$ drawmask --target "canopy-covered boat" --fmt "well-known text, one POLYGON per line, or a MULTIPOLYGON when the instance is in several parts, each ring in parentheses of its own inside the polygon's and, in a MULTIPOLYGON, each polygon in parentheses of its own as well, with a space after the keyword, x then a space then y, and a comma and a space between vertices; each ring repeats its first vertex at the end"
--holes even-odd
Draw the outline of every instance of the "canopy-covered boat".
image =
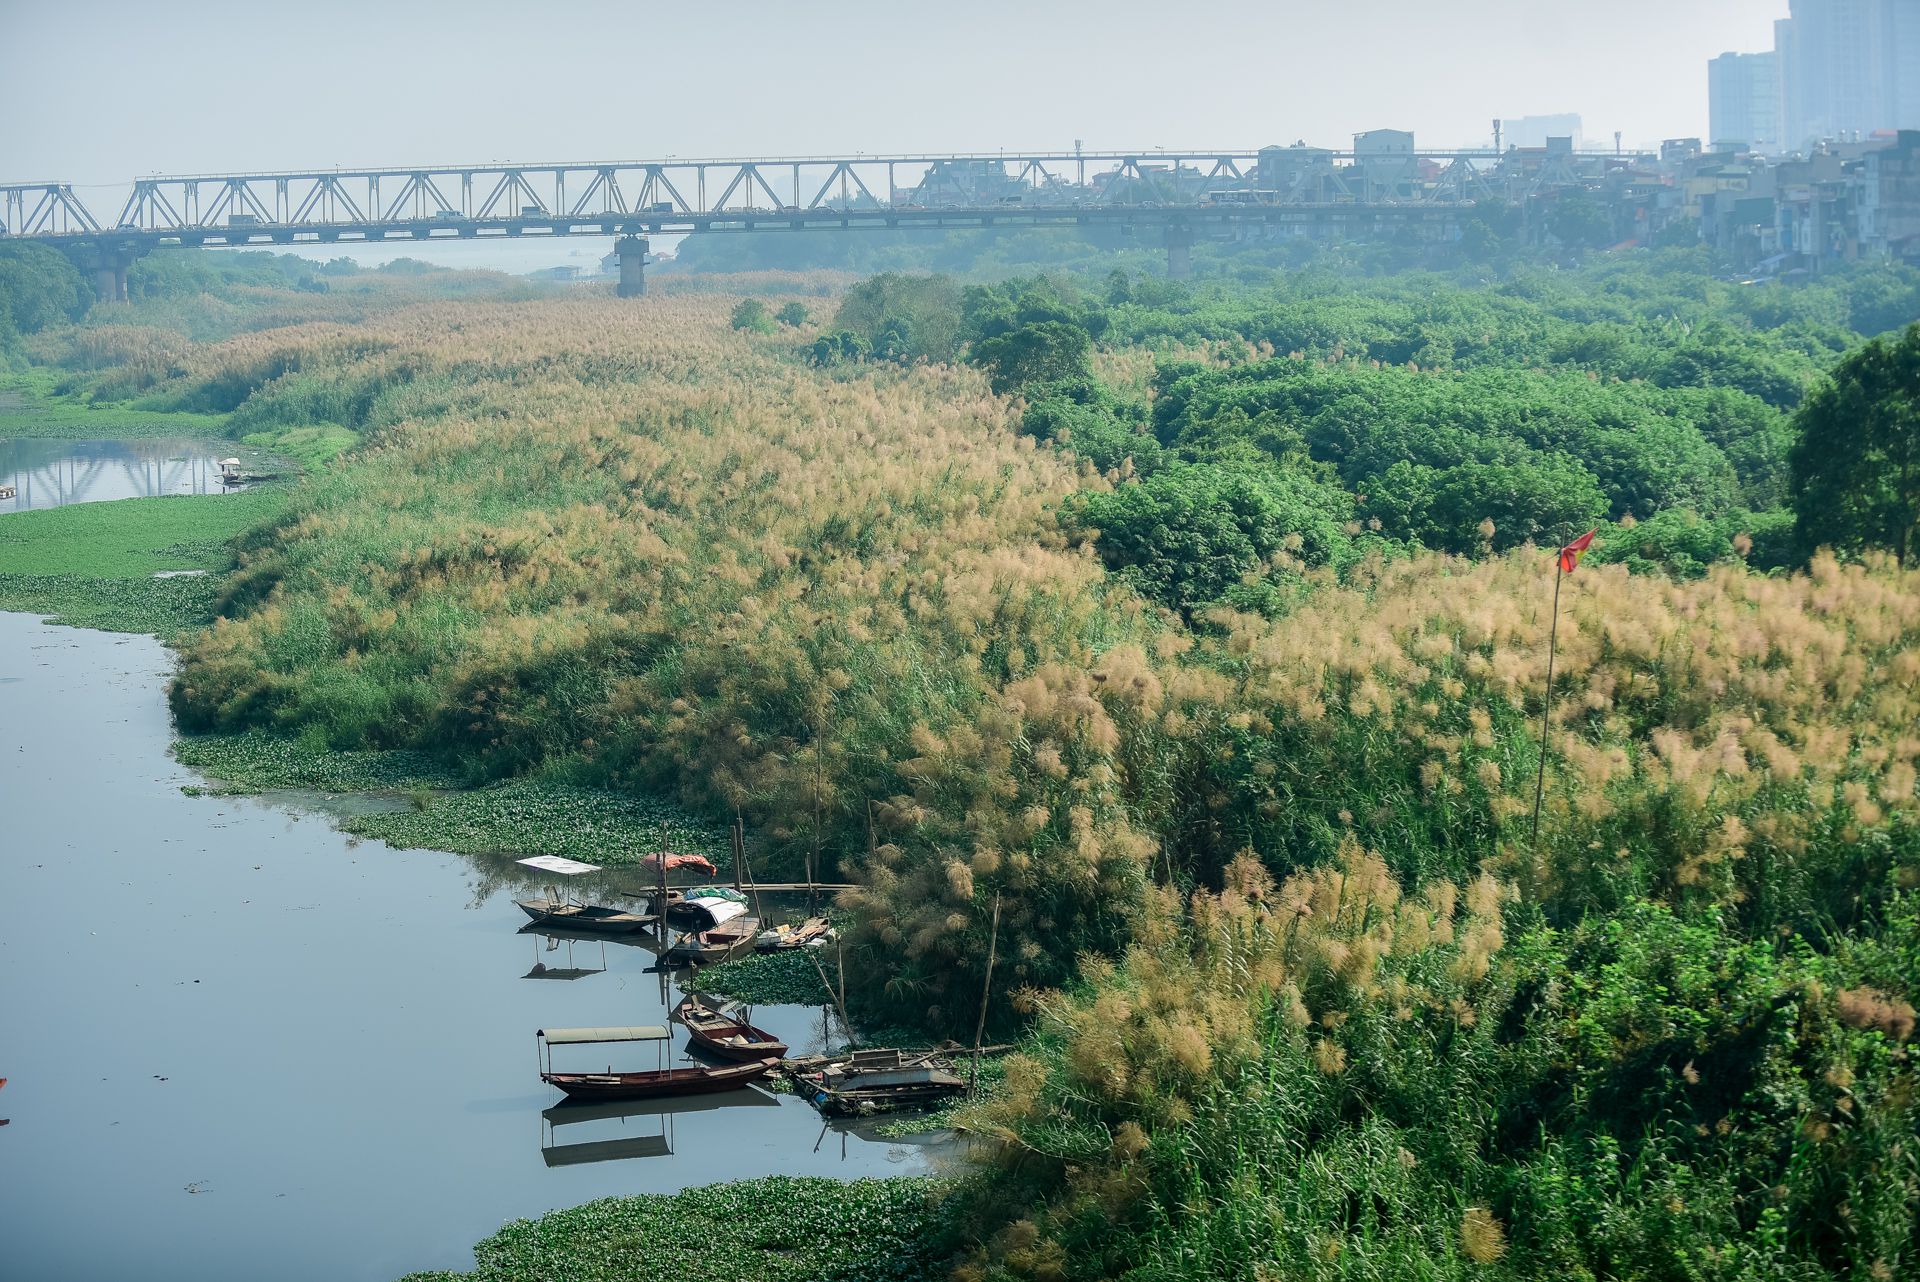
POLYGON ((770 1056, 784 1058, 789 1046, 769 1033, 750 1024, 738 1006, 732 1003, 709 1007, 699 994, 687 993, 673 1010, 673 1018, 688 1029, 690 1043, 715 1056, 732 1061, 758 1060, 770 1056))
MULTIPOLYGON (((621 933, 644 930, 659 920, 652 915, 635 913, 609 906, 586 903, 549 886, 547 896, 515 901, 516 905, 537 925, 596 932, 621 933)), ((565 877, 572 877, 603 870, 598 866, 557 856, 542 855, 519 860, 518 864, 565 877)))
POLYGON ((721 900, 707 902, 705 909, 713 924, 707 928, 688 930, 667 951, 665 961, 678 964, 712 964, 730 959, 750 950, 758 933, 760 919, 748 915, 744 904, 721 900))
POLYGON ((716 905, 727 903, 739 905, 743 911, 747 904, 746 896, 740 891, 726 886, 703 886, 681 889, 672 889, 664 892, 664 908, 660 911, 668 922, 677 926, 710 926, 718 924, 713 911, 716 905))
POLYGON ((802 1093, 826 1116, 859 1116, 934 1103, 965 1092, 967 1083, 951 1071, 950 1062, 932 1052, 905 1052, 894 1049, 857 1051, 845 1056, 817 1061, 810 1066, 790 1070, 802 1093))
POLYGON ((726 1091, 760 1079, 781 1064, 779 1057, 769 1056, 757 1061, 716 1067, 699 1065, 682 1068, 660 1068, 644 1071, 558 1072, 552 1071, 552 1047, 559 1045, 601 1044, 651 1041, 665 1046, 672 1034, 664 1025, 543 1029, 536 1032, 537 1049, 545 1056, 541 1079, 575 1099, 598 1100, 656 1098, 726 1091))

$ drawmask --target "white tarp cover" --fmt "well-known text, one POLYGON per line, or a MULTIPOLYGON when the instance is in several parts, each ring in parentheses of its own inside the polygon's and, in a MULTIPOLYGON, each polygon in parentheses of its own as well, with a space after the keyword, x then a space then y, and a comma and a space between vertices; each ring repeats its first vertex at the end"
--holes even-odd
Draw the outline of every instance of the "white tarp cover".
POLYGON ((602 867, 558 856, 541 855, 515 861, 522 865, 562 875, 570 876, 593 872, 602 871, 602 867))
POLYGON ((708 929, 746 914, 749 909, 746 904, 724 899, 703 898, 696 900, 687 900, 688 906, 701 910, 709 919, 708 929))
POLYGON ((550 1045, 565 1044, 665 1040, 671 1035, 665 1026, 610 1026, 606 1027, 539 1029, 537 1035, 544 1038, 550 1045))

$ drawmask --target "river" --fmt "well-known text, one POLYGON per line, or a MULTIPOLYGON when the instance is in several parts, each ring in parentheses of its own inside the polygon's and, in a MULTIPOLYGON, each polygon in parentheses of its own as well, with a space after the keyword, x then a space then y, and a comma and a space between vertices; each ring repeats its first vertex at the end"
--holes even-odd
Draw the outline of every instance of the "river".
MULTIPOLYGON (((535 1077, 535 1028, 663 1022, 668 999, 646 949, 526 936, 497 863, 354 840, 303 803, 183 794, 201 780, 172 761, 164 688, 172 657, 154 638, 50 627, 31 616, 0 613, 0 1078, 0 1276, 46 1282, 280 1279, 384 1282, 410 1270, 471 1267, 471 1245, 507 1221, 609 1195, 650 1192, 771 1173, 865 1176, 925 1171, 925 1150, 862 1132, 827 1131, 804 1101, 757 1092, 555 1126, 543 1114, 559 1097, 535 1077)), ((821 1044, 822 1013, 804 1007, 757 1008, 756 1021, 803 1050, 821 1044)))
POLYGON ((230 489, 221 483, 220 455, 235 450, 233 441, 185 438, 116 440, 0 439, 0 493, 13 489, 13 496, 0 499, 0 514, 37 508, 142 497, 220 493, 230 489))

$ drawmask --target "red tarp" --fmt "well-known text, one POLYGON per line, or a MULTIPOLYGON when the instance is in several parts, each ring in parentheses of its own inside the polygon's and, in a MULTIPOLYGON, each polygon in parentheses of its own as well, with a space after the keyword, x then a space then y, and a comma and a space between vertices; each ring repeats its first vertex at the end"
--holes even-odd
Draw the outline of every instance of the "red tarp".
MULTIPOLYGON (((683 868, 690 868, 711 876, 717 875, 719 869, 703 855, 692 854, 666 853, 665 858, 665 865, 668 870, 683 868)), ((650 871, 658 871, 661 863, 661 855, 653 854, 642 858, 641 866, 650 871)))

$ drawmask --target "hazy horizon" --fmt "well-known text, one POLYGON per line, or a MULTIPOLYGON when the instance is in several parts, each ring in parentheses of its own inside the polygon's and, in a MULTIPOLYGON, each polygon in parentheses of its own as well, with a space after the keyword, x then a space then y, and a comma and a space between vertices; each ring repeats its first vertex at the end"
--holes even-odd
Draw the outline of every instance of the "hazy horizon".
POLYGON ((1487 142, 1493 118, 1575 111, 1590 142, 1607 142, 1618 129, 1629 146, 1706 132, 1706 61, 1723 51, 1767 49, 1786 0, 1620 0, 1604 12, 1510 0, 1466 0, 1443 6, 1399 0, 1358 5, 1225 3, 1186 17, 1137 3, 973 6, 912 13, 862 0, 812 10, 748 2, 727 10, 730 22, 662 5, 559 4, 537 15, 488 0, 448 10, 350 2, 304 8, 297 22, 227 2, 154 9, 117 0, 91 7, 84 35, 61 7, 0 0, 0 111, 18 124, 0 144, 0 181, 61 180, 104 189, 144 174, 489 162, 1037 148, 1250 147, 1299 139, 1336 147, 1366 128, 1412 128, 1426 147, 1487 142))

